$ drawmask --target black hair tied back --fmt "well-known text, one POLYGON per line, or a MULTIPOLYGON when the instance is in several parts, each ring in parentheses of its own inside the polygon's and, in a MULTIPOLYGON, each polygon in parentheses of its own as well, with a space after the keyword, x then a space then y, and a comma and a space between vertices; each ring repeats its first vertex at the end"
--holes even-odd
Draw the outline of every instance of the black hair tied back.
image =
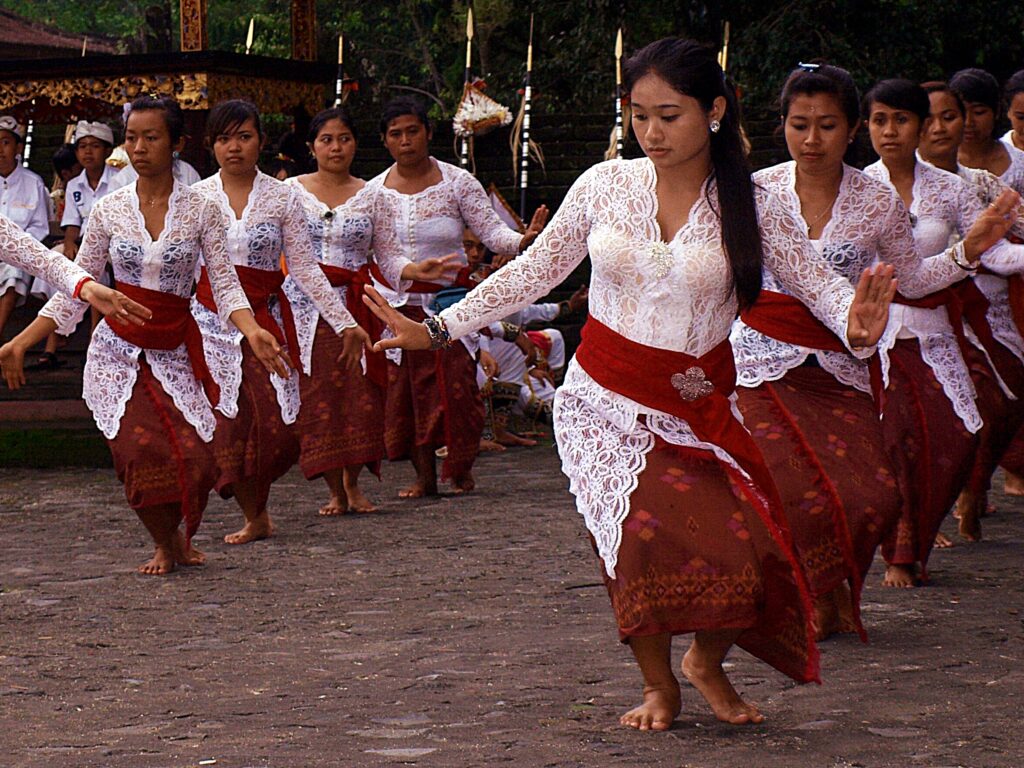
POLYGON ((713 169, 712 174, 718 194, 718 216, 721 223, 722 243, 731 267, 732 285, 740 308, 745 309, 755 302, 762 287, 762 247, 753 182, 740 131, 739 108, 735 93, 728 85, 714 51, 693 41, 680 38, 667 38, 651 43, 635 53, 623 66, 624 86, 629 93, 638 80, 648 74, 655 74, 680 93, 696 99, 706 111, 710 111, 716 98, 721 97, 727 102, 719 131, 710 134, 710 152, 713 169))

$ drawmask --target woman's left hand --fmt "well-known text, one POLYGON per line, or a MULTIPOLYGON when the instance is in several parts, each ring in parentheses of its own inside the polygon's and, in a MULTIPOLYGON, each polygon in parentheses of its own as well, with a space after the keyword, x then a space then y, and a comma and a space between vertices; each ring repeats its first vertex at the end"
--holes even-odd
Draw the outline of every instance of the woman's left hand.
POLYGON ((84 283, 80 290, 79 295, 82 300, 86 301, 109 319, 124 323, 131 323, 141 326, 148 320, 152 318, 152 312, 144 306, 130 299, 122 293, 93 280, 84 283))
POLYGON ((871 346, 877 343, 887 326, 889 314, 889 307, 896 292, 897 286, 893 266, 886 264, 881 264, 868 268, 863 272, 857 285, 855 295, 850 307, 848 321, 847 338, 851 346, 855 349, 871 346))
POLYGON ((245 336, 253 352, 269 373, 276 373, 283 378, 288 378, 291 374, 291 367, 283 352, 282 348, 273 334, 262 328, 258 327, 245 336))

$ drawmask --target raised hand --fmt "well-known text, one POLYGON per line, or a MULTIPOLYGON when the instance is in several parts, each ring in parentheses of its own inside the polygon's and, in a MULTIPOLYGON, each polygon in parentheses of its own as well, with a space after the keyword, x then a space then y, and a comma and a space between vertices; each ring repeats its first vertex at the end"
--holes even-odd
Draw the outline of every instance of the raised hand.
POLYGON ((337 359, 338 365, 353 373, 359 369, 364 346, 368 351, 372 349, 369 335, 359 325, 346 328, 339 334, 342 341, 342 352, 337 359))
POLYGON ((9 389, 16 390, 25 384, 24 363, 25 350, 15 339, 0 347, 0 368, 9 389))
POLYGON ((82 287, 79 293, 80 298, 88 303, 111 320, 124 323, 132 323, 138 325, 144 325, 146 320, 152 319, 152 312, 144 306, 130 299, 119 291, 108 287, 96 281, 88 281, 82 287))
POLYGON ((268 372, 276 373, 283 378, 288 378, 291 374, 290 364, 283 354, 282 348, 275 337, 269 332, 260 326, 246 334, 246 338, 253 352, 268 372))
POLYGON ((879 264, 864 270, 856 287, 855 295, 849 310, 847 337, 851 347, 856 349, 877 344, 888 323, 889 307, 897 289, 893 266, 886 264, 879 264))
POLYGON ((430 336, 425 326, 406 317, 396 310, 371 286, 366 286, 363 301, 388 328, 394 338, 381 339, 373 345, 373 349, 379 352, 387 349, 398 348, 409 350, 425 350, 431 348, 430 336))
POLYGON ((538 350, 536 346, 526 333, 520 332, 514 342, 519 349, 524 354, 526 367, 529 368, 536 364, 538 357, 538 350))
POLYGON ((407 265, 402 271, 401 276, 402 280, 416 280, 428 282, 451 282, 463 266, 459 254, 450 254, 443 257, 427 259, 421 262, 407 265))
POLYGON ((543 229, 547 222, 549 214, 549 211, 546 205, 541 205, 535 211, 520 243, 520 252, 524 251, 533 242, 543 229))
POLYGON ((988 206, 975 222, 964 238, 964 255, 971 264, 977 262, 983 253, 994 245, 1006 235, 1015 221, 1021 198, 1015 191, 1006 188, 993 203, 988 206))

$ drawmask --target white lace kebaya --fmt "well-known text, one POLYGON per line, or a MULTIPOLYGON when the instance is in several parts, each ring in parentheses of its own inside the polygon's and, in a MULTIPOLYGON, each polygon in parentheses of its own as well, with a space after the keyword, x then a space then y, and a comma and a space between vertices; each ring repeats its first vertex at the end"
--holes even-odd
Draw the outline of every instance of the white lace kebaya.
MULTIPOLYGON (((306 226, 312 245, 314 258, 321 264, 357 271, 370 262, 374 233, 371 211, 373 196, 365 186, 355 195, 337 207, 331 208, 317 198, 294 177, 285 182, 294 188, 305 215, 306 226)), ((295 322, 301 363, 305 373, 310 376, 312 352, 320 311, 289 274, 284 283, 284 289, 290 301, 295 322)), ((342 303, 347 301, 348 286, 331 287, 342 303)))
POLYGON ((49 283, 70 296, 82 279, 90 276, 88 273, 62 255, 48 249, 37 240, 22 230, 7 217, 0 215, 0 262, 29 273, 36 277, 49 283))
POLYGON ((374 253, 384 277, 395 290, 380 291, 394 307, 409 304, 427 309, 433 298, 431 294, 408 294, 401 290, 400 274, 406 265, 458 253, 460 266, 467 266, 463 244, 463 232, 468 226, 493 253, 508 255, 517 254, 523 235, 507 226, 493 209, 485 191, 478 181, 466 170, 434 159, 442 177, 441 181, 416 194, 404 194, 385 186, 384 182, 393 170, 393 166, 367 183, 368 193, 374 196, 373 214, 375 235, 380 241, 374 245, 374 253))
MULTIPOLYGON (((1024 363, 1024 341, 1018 329, 1010 308, 1008 283, 1004 275, 1019 273, 1024 270, 1009 264, 985 265, 998 274, 976 274, 973 279, 990 303, 986 315, 995 338, 1015 355, 1020 360, 1024 363)), ((992 204, 1005 189, 1009 188, 1003 180, 982 169, 972 169, 958 164, 957 173, 971 185, 983 207, 992 204)), ((1024 242, 1024 201, 1018 207, 1017 218, 1009 232, 1024 242)), ((973 342, 980 347, 975 337, 971 334, 973 342)))
MULTIPOLYGON (((893 304, 888 328, 878 344, 884 378, 888 383, 889 361, 888 353, 898 339, 918 338, 923 359, 931 368, 958 416, 970 432, 975 433, 982 427, 982 420, 976 404, 976 391, 944 307, 931 309, 893 304)), ((975 192, 962 178, 923 162, 916 162, 910 210, 917 249, 923 256, 945 252, 954 235, 964 236, 984 209, 975 192)), ((1022 250, 1002 240, 982 255, 982 264, 991 268, 1005 269, 1006 265, 1020 264, 1022 250)), ((865 169, 865 173, 891 185, 888 168, 879 160, 865 169)))
MULTIPOLYGON (((814 246, 826 264, 855 285, 865 269, 879 262, 892 263, 901 292, 910 297, 917 298, 949 286, 963 278, 964 273, 945 253, 923 259, 917 254, 908 214, 900 198, 891 187, 845 164, 838 194, 833 206, 832 216, 814 246)), ((821 366, 842 383, 870 394, 867 365, 851 355, 839 352, 817 351, 785 343, 760 333, 738 319, 731 334, 736 363, 738 385, 754 388, 764 382, 777 380, 815 353, 821 366)), ((778 196, 790 211, 806 237, 807 226, 800 212, 800 201, 796 191, 796 162, 790 161, 754 173, 755 183, 778 196)), ((788 293, 766 266, 764 278, 764 289, 788 293)))
MULTIPOLYGON (((656 169, 647 158, 604 162, 587 171, 576 181, 555 217, 528 250, 471 291, 464 300, 440 313, 454 339, 517 311, 560 284, 590 252, 593 270, 589 296, 590 314, 617 333, 646 345, 701 357, 727 338, 738 308, 721 239, 716 186, 711 181, 670 243, 664 243, 657 221, 656 169)), ((554 405, 555 434, 570 487, 610 576, 614 578, 622 524, 630 509, 630 499, 657 435, 668 442, 709 451, 738 469, 736 462, 720 447, 699 441, 685 420, 649 408, 599 385, 573 359, 554 405)), ((811 255, 811 247, 795 219, 773 195, 758 190, 757 197, 765 263, 802 302, 844 341, 853 291, 848 283, 811 255)))
MULTIPOLYGON (((356 323, 317 265, 308 231, 305 212, 294 188, 258 171, 240 219, 232 209, 219 172, 196 184, 192 188, 207 195, 216 203, 225 235, 228 255, 232 265, 278 273, 281 268, 280 259, 283 251, 289 274, 301 293, 307 296, 337 333, 356 323)), ((238 415, 238 398, 242 376, 242 333, 233 325, 225 325, 215 313, 193 298, 192 311, 203 333, 204 352, 210 372, 220 389, 220 398, 217 409, 230 419, 238 415)), ((276 392, 284 423, 293 424, 301 404, 297 376, 282 377, 271 373, 271 382, 276 392)), ((275 297, 270 298, 269 309, 279 327, 283 328, 280 305, 275 297)))
MULTIPOLYGON (((200 252, 204 252, 222 323, 227 323, 231 312, 250 307, 226 252, 224 233, 217 207, 207 196, 175 181, 163 229, 155 242, 146 228, 134 182, 98 200, 89 218, 75 263, 95 277, 99 277, 108 261, 112 265, 116 281, 187 298, 191 295, 200 252)), ((110 440, 117 436, 120 422, 135 385, 142 349, 117 336, 104 321, 96 327, 89 345, 83 378, 83 395, 101 432, 110 440)), ((146 349, 144 355, 155 376, 187 422, 193 426, 203 441, 210 442, 216 425, 211 405, 194 374, 184 344, 172 350, 146 349)), ((39 313, 54 320, 61 334, 73 333, 88 305, 57 293, 39 313)))
MULTIPOLYGON (((366 183, 367 190, 374 200, 372 207, 374 234, 373 253, 384 278, 394 290, 375 282, 375 287, 395 308, 407 305, 420 307, 429 315, 434 313, 430 306, 435 295, 427 293, 407 293, 410 282, 400 280, 401 271, 410 263, 457 254, 460 268, 468 265, 463 246, 463 231, 468 227, 493 253, 507 255, 517 254, 523 235, 508 227, 495 212, 483 187, 470 173, 453 165, 432 159, 441 173, 441 181, 416 194, 405 194, 386 187, 384 183, 394 166, 366 183)), ((474 333, 461 340, 471 356, 476 357, 480 337, 474 333)), ((388 350, 387 357, 398 365, 401 361, 401 350, 388 350)))

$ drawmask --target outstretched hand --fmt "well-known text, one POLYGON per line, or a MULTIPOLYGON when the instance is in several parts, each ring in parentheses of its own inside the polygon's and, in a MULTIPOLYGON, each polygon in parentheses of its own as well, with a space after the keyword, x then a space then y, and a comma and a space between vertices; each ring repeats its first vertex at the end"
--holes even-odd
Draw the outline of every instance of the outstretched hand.
POLYGON ((130 299, 121 292, 106 286, 94 280, 90 280, 82 285, 79 295, 82 300, 86 301, 110 320, 123 323, 130 323, 141 326, 148 320, 152 318, 152 312, 146 307, 130 299))
POLYGON ((366 331, 356 325, 344 329, 339 335, 342 341, 342 351, 336 361, 338 365, 351 372, 359 371, 363 349, 372 350, 370 338, 366 331))
POLYGON ((982 254, 1002 239, 1009 231, 1016 219, 1018 206, 1021 199, 1019 194, 1010 189, 1006 189, 1000 195, 976 220, 964 238, 964 254, 970 263, 978 262, 982 254))
POLYGON ((454 253, 441 257, 427 259, 421 262, 408 264, 402 271, 401 278, 405 280, 417 280, 427 282, 449 282, 453 280, 463 266, 460 255, 454 253))
POLYGON ((847 338, 852 348, 857 349, 876 344, 885 330, 888 322, 889 307, 896 292, 897 286, 893 266, 886 264, 879 264, 864 270, 857 284, 854 298, 850 306, 847 333, 847 338))
POLYGON ((276 373, 283 378, 288 378, 291 374, 291 368, 289 362, 285 357, 281 346, 273 335, 268 331, 260 327, 245 336, 254 354, 268 372, 276 373))
POLYGON ((399 348, 409 350, 425 350, 431 348, 430 336, 425 326, 406 317, 396 310, 372 286, 366 286, 363 298, 364 302, 373 312, 389 329, 393 338, 382 339, 373 345, 373 349, 378 352, 393 348, 399 348))
POLYGON ((25 349, 13 340, 0 347, 0 368, 9 389, 16 390, 25 384, 24 365, 25 349))
POLYGON ((546 205, 541 205, 535 211, 520 243, 520 252, 526 250, 542 231, 547 222, 549 214, 549 210, 546 205))

